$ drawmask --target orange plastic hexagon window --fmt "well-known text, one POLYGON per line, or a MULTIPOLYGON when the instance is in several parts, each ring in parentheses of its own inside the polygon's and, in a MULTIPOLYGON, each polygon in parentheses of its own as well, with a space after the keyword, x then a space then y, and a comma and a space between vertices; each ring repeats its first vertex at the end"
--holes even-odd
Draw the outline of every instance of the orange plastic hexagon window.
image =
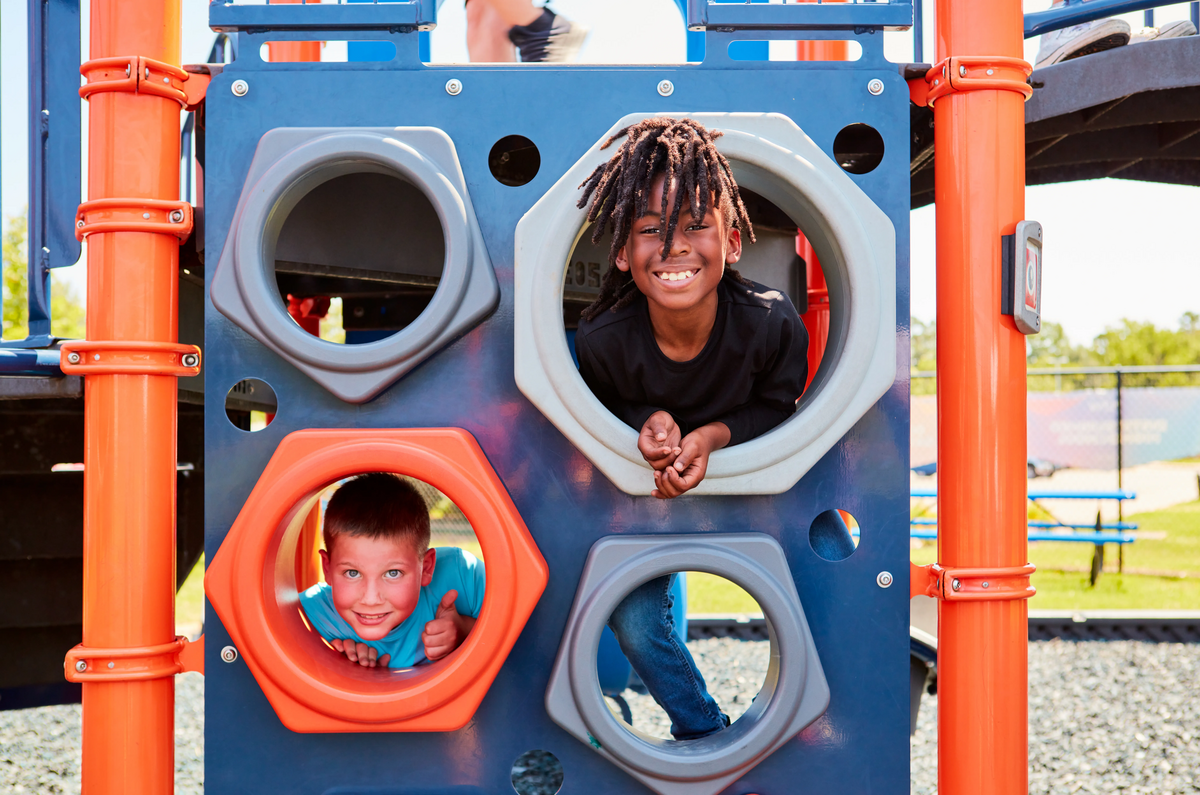
POLYGON ((304 430, 284 437, 206 572, 205 592, 246 663, 284 725, 296 732, 447 731, 459 729, 471 719, 523 628, 548 582, 548 569, 514 504, 474 438, 463 429, 400 429, 304 430), (296 548, 304 522, 323 489, 344 478, 369 471, 388 471, 420 479, 442 492, 460 508, 475 531, 488 569, 480 619, 462 646, 441 661, 401 671, 382 671, 348 664, 302 622, 296 587, 296 548))

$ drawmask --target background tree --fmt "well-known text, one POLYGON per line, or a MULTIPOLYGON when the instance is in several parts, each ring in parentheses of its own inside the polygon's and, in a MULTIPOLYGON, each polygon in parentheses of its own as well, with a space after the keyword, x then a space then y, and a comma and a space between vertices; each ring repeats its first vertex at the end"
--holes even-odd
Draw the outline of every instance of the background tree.
MULTIPOLYGON (((28 268, 27 264, 28 238, 27 214, 7 218, 3 235, 3 288, 2 339, 22 339, 28 334, 28 268)), ((85 308, 72 286, 51 273, 51 301, 52 331, 57 337, 81 339, 86 336, 85 308)))

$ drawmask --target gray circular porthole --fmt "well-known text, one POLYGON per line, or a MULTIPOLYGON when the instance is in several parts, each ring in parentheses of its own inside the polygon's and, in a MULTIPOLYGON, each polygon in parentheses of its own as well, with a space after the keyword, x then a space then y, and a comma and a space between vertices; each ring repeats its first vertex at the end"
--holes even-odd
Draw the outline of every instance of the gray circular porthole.
POLYGON ((222 313, 346 402, 367 401, 426 357, 489 314, 498 302, 499 292, 452 142, 444 132, 432 128, 308 129, 289 128, 270 131, 260 141, 214 277, 211 299, 222 313), (431 208, 440 229, 440 242, 432 230, 417 248, 426 252, 408 264, 393 263, 392 276, 425 277, 426 286, 435 286, 426 306, 394 333, 376 341, 344 346, 312 335, 291 318, 282 300, 276 274, 278 240, 291 214, 311 192, 347 178, 370 181, 370 175, 381 175, 415 189, 407 191, 415 209, 431 208), (431 272, 428 250, 439 248, 443 257, 435 279, 431 272))
MULTIPOLYGON (((694 114, 705 125, 723 132, 719 147, 730 162, 740 185, 769 201, 805 231, 821 262, 830 295, 830 330, 825 355, 793 418, 760 438, 715 452, 697 494, 779 493, 789 489, 890 389, 895 377, 895 229, 886 214, 789 117, 765 114, 694 114)), ((598 147, 613 133, 646 117, 635 113, 618 121, 523 217, 516 230, 514 318, 516 385, 619 489, 634 495, 648 494, 654 485, 648 467, 636 450, 636 431, 611 414, 587 388, 573 363, 564 332, 564 309, 565 269, 576 268, 570 257, 586 228, 586 210, 577 208, 578 186, 611 153, 598 147)))
POLYGON ((771 538, 757 534, 611 537, 599 541, 589 555, 546 695, 547 712, 562 727, 659 792, 664 782, 686 783, 701 794, 718 792, 825 712, 830 694, 782 548, 771 538), (612 611, 633 588, 655 577, 682 570, 705 572, 729 579, 745 589, 763 609, 771 632, 772 660, 763 686, 751 707, 731 727, 702 739, 685 741, 664 740, 632 729, 613 714, 597 685, 597 655, 601 634, 612 611))

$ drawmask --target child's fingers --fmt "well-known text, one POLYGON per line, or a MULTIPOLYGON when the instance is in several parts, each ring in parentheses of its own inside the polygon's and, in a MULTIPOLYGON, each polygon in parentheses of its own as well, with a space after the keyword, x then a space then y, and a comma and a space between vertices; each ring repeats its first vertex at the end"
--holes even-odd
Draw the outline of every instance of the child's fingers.
POLYGON ((339 653, 344 653, 344 645, 342 639, 334 639, 329 641, 331 646, 339 653))
POLYGON ((377 662, 380 667, 388 667, 388 663, 390 662, 390 654, 386 654, 379 658, 377 662))
POLYGON ((437 609, 435 620, 441 619, 456 612, 455 603, 458 597, 457 591, 452 589, 443 596, 437 609))

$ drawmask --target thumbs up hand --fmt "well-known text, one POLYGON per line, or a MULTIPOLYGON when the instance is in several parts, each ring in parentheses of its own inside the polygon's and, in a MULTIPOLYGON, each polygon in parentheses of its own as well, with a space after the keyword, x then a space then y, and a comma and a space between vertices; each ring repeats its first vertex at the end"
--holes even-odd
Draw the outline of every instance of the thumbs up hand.
POLYGON ((456 590, 450 590, 442 597, 434 619, 426 623, 422 637, 426 658, 433 661, 443 658, 459 646, 474 625, 475 619, 470 617, 460 615, 454 606, 458 595, 456 590))

